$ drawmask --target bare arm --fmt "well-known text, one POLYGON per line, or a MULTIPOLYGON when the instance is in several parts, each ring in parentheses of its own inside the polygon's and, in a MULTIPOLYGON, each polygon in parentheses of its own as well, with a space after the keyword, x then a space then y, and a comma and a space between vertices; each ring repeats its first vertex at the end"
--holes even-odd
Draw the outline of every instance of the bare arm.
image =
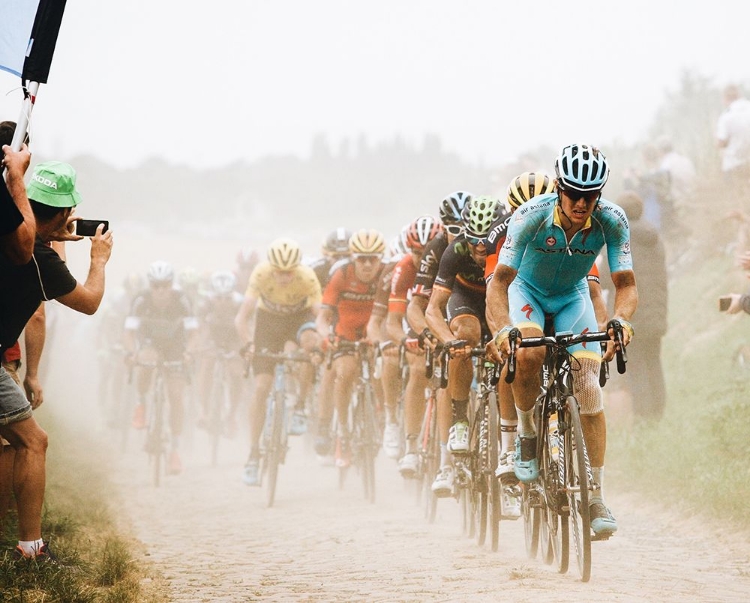
POLYGON ((46 337, 46 316, 44 303, 42 303, 26 325, 25 332, 26 371, 24 381, 24 388, 28 399, 34 409, 38 408, 43 402, 43 389, 39 381, 38 370, 46 337))
POLYGON ((254 317, 257 305, 257 298, 253 296, 249 296, 244 299, 242 304, 234 321, 235 327, 243 345, 247 344, 251 341, 250 326, 251 319, 254 317))
POLYGON ((330 333, 330 328, 333 323, 333 310, 327 306, 322 306, 316 318, 316 328, 320 336, 323 340, 327 340, 330 333))
POLYGON ((608 320, 608 314, 602 291, 601 283, 593 280, 588 280, 589 293, 595 313, 598 326, 600 330, 605 330, 608 320))
POLYGON ((404 338, 405 334, 402 326, 403 322, 404 314, 400 312, 389 312, 386 321, 386 327, 389 338, 393 341, 398 343, 404 338))
POLYGON ((31 261, 36 233, 36 223, 26 192, 24 181, 24 175, 29 165, 31 156, 25 143, 19 152, 12 151, 10 146, 6 145, 2 147, 4 154, 3 164, 7 169, 6 186, 22 217, 23 221, 15 231, 4 236, 0 237, 0 249, 14 264, 23 265, 31 261))
POLYGON ((91 240, 91 258, 89 272, 85 284, 78 283, 72 292, 58 298, 60 302, 74 310, 90 315, 95 313, 99 306, 105 290, 105 267, 111 255, 113 242, 111 230, 102 235, 101 231, 103 227, 100 225, 97 229, 97 233, 91 240))
MULTIPOLYGON (((625 270, 612 273, 612 280, 615 286, 614 317, 630 321, 636 310, 638 298, 635 276, 633 270, 625 270)), ((630 339, 630 334, 625 330, 624 334, 625 344, 627 345, 630 339)))
POLYGON ((425 315, 427 307, 428 307, 429 299, 421 295, 414 295, 409 302, 406 315, 408 323, 415 332, 422 333, 427 326, 425 315))
POLYGON ((488 284, 486 298, 486 317, 490 330, 494 334, 501 329, 512 324, 509 313, 508 288, 516 276, 517 271, 503 264, 498 263, 493 274, 493 277, 488 284))
POLYGON ((446 316, 445 312, 451 292, 449 290, 435 287, 433 290, 425 313, 425 317, 427 325, 443 344, 456 339, 446 322, 446 316))

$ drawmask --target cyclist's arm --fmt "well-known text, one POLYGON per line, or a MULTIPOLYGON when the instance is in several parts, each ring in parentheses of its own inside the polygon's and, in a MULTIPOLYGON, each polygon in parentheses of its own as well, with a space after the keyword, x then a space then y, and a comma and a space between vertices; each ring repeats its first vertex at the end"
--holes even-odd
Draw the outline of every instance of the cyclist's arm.
POLYGON ((434 287, 431 297, 426 310, 425 317, 427 325, 443 344, 455 339, 455 336, 446 323, 446 310, 451 291, 440 287, 434 287))
POLYGON ((389 338, 395 342, 399 342, 404 338, 405 334, 403 328, 403 322, 404 314, 401 312, 391 312, 388 313, 386 321, 386 327, 389 338))
POLYGON ((595 313, 598 326, 600 330, 605 330, 608 320, 608 314, 606 305, 603 294, 601 283, 597 280, 588 279, 587 282, 589 289, 589 293, 595 313))
POLYGON ((334 314, 333 309, 329 306, 322 305, 316 319, 316 328, 318 333, 322 339, 327 340, 330 333, 333 322, 334 314))
POLYGON ((257 306, 258 299, 254 296, 246 296, 239 309, 234 321, 237 332, 243 345, 248 344, 251 340, 250 320, 254 317, 257 306))
POLYGON ((368 321, 366 329, 366 335, 368 340, 374 343, 378 343, 386 341, 389 337, 384 328, 385 316, 381 313, 372 312, 368 321))
MULTIPOLYGON (((614 317, 630 321, 632 316, 635 312, 638 301, 638 295, 634 272, 630 269, 611 273, 612 280, 615 286, 614 317)), ((629 341, 632 334, 626 329, 624 329, 624 341, 626 346, 629 341)))
POLYGON ((407 307, 407 311, 406 315, 408 323, 415 332, 422 333, 427 326, 425 315, 429 300, 430 299, 422 295, 413 295, 407 307))
POLYGON ((512 325, 509 313, 508 288, 516 276, 517 270, 499 262, 496 267, 492 278, 487 285, 486 302, 486 317, 488 325, 493 335, 503 328, 512 325))

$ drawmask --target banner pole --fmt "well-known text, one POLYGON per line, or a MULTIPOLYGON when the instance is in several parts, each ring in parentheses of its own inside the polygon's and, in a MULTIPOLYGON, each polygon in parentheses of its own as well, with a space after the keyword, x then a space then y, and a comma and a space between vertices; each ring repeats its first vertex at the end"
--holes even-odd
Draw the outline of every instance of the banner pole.
POLYGON ((24 99, 22 105, 21 111, 12 140, 11 147, 13 151, 20 151, 28 129, 31 115, 36 99, 39 87, 39 82, 31 81, 24 88, 24 99))

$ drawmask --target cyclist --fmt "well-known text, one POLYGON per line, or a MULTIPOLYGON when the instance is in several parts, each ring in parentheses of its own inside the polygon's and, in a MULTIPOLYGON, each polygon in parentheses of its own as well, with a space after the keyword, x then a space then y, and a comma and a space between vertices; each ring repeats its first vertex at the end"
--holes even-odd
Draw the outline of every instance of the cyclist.
MULTIPOLYGON (((626 346, 633 334, 629 320, 637 306, 637 291, 631 260, 628 221, 622 209, 600 196, 609 174, 606 158, 599 150, 588 145, 574 144, 563 148, 555 163, 557 192, 536 197, 515 213, 488 289, 488 315, 493 324, 502 326, 495 335, 495 343, 503 356, 509 353, 508 335, 513 328, 518 328, 522 337, 542 336, 546 314, 552 314, 555 331, 592 331, 598 328, 596 314, 588 292, 586 277, 602 247, 607 244, 609 265, 616 292, 614 314, 623 326, 623 342, 626 346)), ((600 352, 580 345, 570 348, 579 369, 574 374, 575 387, 581 406, 581 417, 594 480, 599 487, 592 495, 590 506, 591 527, 596 534, 613 534, 618 527, 603 498, 603 470, 606 445, 606 424, 598 379, 600 352)), ((545 352, 544 348, 519 348, 516 375, 512 388, 519 419, 515 458, 515 473, 519 480, 528 484, 539 476, 532 408, 540 388, 539 373, 545 352)))
POLYGON ((406 357, 409 367, 409 374, 404 397, 404 429, 406 444, 405 455, 399 460, 399 472, 406 478, 414 477, 419 469, 419 459, 417 447, 417 441, 424 412, 424 394, 427 383, 424 368, 424 354, 419 342, 419 335, 407 325, 405 330, 405 319, 408 303, 408 295, 413 286, 424 251, 429 242, 442 232, 442 224, 432 216, 426 215, 418 218, 410 224, 406 232, 405 243, 409 252, 398 262, 392 275, 386 324, 390 338, 394 341, 403 342, 406 347, 406 357))
POLYGON ((201 291, 201 276, 197 270, 189 265, 179 270, 176 277, 177 288, 183 292, 187 297, 191 305, 191 309, 195 312, 200 303, 201 291))
MULTIPOLYGON (((341 467, 348 466, 350 459, 348 424, 348 407, 357 374, 357 363, 352 351, 347 349, 336 349, 337 340, 354 342, 368 338, 367 328, 373 308, 381 273, 384 266, 382 262, 385 246, 383 235, 376 230, 361 229, 352 235, 349 244, 352 259, 335 270, 323 294, 323 304, 316 322, 319 335, 334 348, 332 368, 335 374, 333 399, 318 398, 319 418, 319 431, 315 450, 321 457, 331 453, 332 438, 329 429, 335 405, 338 418, 337 428, 341 449, 336 451, 336 464, 341 467)), ((370 341, 377 340, 377 335, 370 334, 370 341)))
MULTIPOLYGON (((199 387, 201 403, 201 416, 198 420, 198 426, 206 429, 209 425, 210 405, 217 402, 211 399, 212 378, 217 354, 230 352, 239 350, 242 344, 234 325, 234 320, 244 299, 235 289, 237 279, 233 273, 226 271, 216 271, 211 276, 211 291, 206 294, 201 301, 198 311, 202 341, 208 346, 200 360, 199 371, 199 387)), ((228 362, 230 405, 226 428, 227 435, 233 437, 237 429, 237 415, 242 387, 241 379, 243 367, 241 356, 235 354, 228 362)))
POLYGON ((500 217, 503 209, 497 199, 487 196, 471 198, 462 212, 464 235, 447 248, 441 259, 439 271, 426 313, 427 322, 431 330, 443 344, 451 348, 451 358, 449 362, 448 385, 451 401, 453 423, 449 431, 448 450, 454 453, 467 453, 469 449, 469 425, 467 408, 473 375, 471 359, 467 352, 481 344, 483 337, 489 333, 485 319, 485 293, 484 266, 486 259, 486 237, 492 224, 500 217))
MULTIPOLYGON (((465 191, 457 191, 447 196, 440 202, 439 209, 440 219, 443 225, 443 232, 435 237, 425 248, 407 309, 407 320, 412 330, 418 334, 422 345, 432 345, 435 338, 427 325, 425 314, 430 299, 442 256, 446 249, 463 233, 462 212, 467 202, 471 200, 472 194, 465 191)), ((446 390, 439 390, 437 396, 437 417, 441 452, 440 469, 432 485, 432 490, 439 496, 448 496, 452 493, 454 476, 451 456, 447 448, 448 434, 452 421, 452 413, 449 396, 446 390)))
POLYGON ((322 256, 309 264, 314 271, 321 285, 321 289, 325 289, 332 273, 333 268, 340 262, 349 258, 349 239, 351 238, 352 232, 342 227, 338 227, 327 235, 322 246, 322 256))
MULTIPOLYGON (((149 287, 135 298, 129 316, 125 319, 123 342, 126 352, 130 354, 128 362, 136 361, 143 364, 153 364, 159 361, 169 362, 180 361, 184 363, 197 342, 198 322, 185 295, 174 287, 174 270, 170 262, 156 261, 150 265, 147 273, 149 287)), ((186 378, 184 370, 170 368, 165 378, 170 408, 171 449, 167 470, 169 474, 178 474, 183 470, 179 450, 184 420, 183 398, 186 378)), ((140 365, 137 386, 139 400, 134 410, 132 424, 135 429, 142 429, 146 427, 145 398, 153 379, 153 367, 140 365)))
POLYGON ((237 266, 235 270, 236 281, 235 290, 244 296, 247 289, 250 276, 252 272, 258 264, 260 260, 258 253, 253 247, 244 247, 238 252, 236 260, 237 266))
MULTIPOLYGON (((312 269, 301 264, 301 250, 296 242, 287 238, 279 238, 272 242, 268 249, 266 262, 260 263, 251 274, 245 298, 235 318, 235 326, 248 356, 255 352, 265 351, 275 353, 301 348, 310 353, 317 348, 318 341, 315 331, 314 319, 319 310, 321 298, 320 285, 312 269), (251 340, 249 322, 254 319, 254 332, 251 340)), ((275 360, 253 355, 252 364, 255 380, 255 392, 250 406, 249 419, 251 445, 248 460, 244 468, 243 482, 251 486, 259 484, 260 439, 265 423, 268 396, 272 390, 275 360)), ((305 364, 298 369, 299 395, 290 426, 290 434, 302 434, 306 428, 306 418, 304 414, 304 403, 311 389, 314 376, 313 366, 305 364)))

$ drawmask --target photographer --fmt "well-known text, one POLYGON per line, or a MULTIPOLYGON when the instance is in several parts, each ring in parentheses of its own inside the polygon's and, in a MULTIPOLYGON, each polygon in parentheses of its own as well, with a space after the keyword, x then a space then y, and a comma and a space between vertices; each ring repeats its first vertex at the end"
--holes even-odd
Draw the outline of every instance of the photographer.
MULTIPOLYGON (((70 165, 58 162, 45 162, 36 167, 26 192, 35 218, 37 235, 31 261, 23 265, 14 265, 9 258, 0 255, 0 351, 4 351, 15 342, 29 320, 43 301, 54 299, 79 312, 92 315, 99 306, 104 292, 106 264, 110 257, 112 246, 112 232, 102 233, 103 227, 99 226, 91 244, 91 261, 88 276, 84 284, 78 283, 58 254, 49 246, 48 242, 79 240, 83 237, 72 234, 73 223, 78 219, 72 216, 73 209, 80 201, 80 195, 75 187, 76 173, 70 165)), ((44 495, 47 435, 34 419, 31 405, 23 391, 11 378, 4 368, 0 368, 0 434, 16 449, 14 491, 18 506, 19 544, 15 551, 18 556, 48 559, 53 556, 41 537, 41 513, 44 495)))

